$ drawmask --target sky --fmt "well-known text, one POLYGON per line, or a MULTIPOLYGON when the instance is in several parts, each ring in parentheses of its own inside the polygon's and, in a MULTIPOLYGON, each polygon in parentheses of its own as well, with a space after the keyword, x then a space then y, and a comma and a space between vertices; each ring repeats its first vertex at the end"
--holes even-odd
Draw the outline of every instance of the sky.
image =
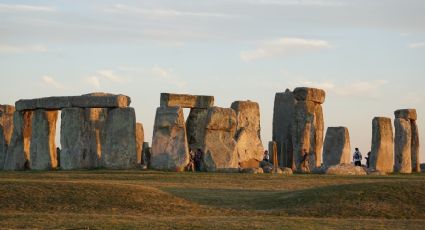
MULTIPOLYGON (((79 95, 91 92, 108 92, 129 95, 136 110, 137 120, 144 124, 146 142, 151 142, 155 112, 158 106, 161 92, 213 95, 217 106, 228 107, 236 100, 249 100, 259 102, 261 111, 262 140, 265 147, 272 136, 273 105, 275 93, 301 86, 322 88, 328 93, 324 105, 325 126, 345 126, 349 128, 352 149, 357 146, 364 154, 371 149, 372 118, 379 115, 393 118, 395 109, 416 108, 418 113, 418 121, 421 143, 425 143, 425 33, 425 0, 240 0, 118 1, 102 0, 8 1, 0 0, 0 104, 13 104, 16 100, 52 96, 79 95)), ((425 163, 425 148, 421 148, 421 161, 425 163)))

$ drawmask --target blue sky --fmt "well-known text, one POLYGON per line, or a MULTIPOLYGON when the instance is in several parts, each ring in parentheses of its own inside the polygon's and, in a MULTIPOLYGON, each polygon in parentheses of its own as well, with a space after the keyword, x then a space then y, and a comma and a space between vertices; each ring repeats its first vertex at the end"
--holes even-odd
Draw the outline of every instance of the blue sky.
MULTIPOLYGON (((340 0, 281 0, 149 1, 0 1, 0 73, 1 79, 0 104, 13 104, 17 99, 61 95, 76 95, 96 91, 119 93, 131 96, 139 121, 144 124, 146 140, 151 141, 155 109, 159 104, 160 92, 168 92, 215 95, 217 106, 229 107, 233 101, 249 99, 260 103, 264 146, 271 138, 274 93, 301 86, 319 87, 328 91, 324 109, 326 126, 347 126, 350 132, 352 148, 358 146, 365 153, 370 149, 371 135, 371 121, 374 116, 387 116, 393 118, 393 111, 402 108, 416 108, 418 112, 420 133, 425 132, 425 16, 425 1, 415 0, 360 0, 356 1, 340 0)), ((421 159, 425 162, 425 152, 421 149, 421 159)), ((421 134, 421 142, 425 144, 425 137, 421 134)))

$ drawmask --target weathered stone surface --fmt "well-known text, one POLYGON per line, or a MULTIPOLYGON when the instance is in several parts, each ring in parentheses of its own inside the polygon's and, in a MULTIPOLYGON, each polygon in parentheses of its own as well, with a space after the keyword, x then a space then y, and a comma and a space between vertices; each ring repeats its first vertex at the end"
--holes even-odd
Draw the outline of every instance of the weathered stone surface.
POLYGON ((102 148, 102 143, 104 139, 103 129, 105 125, 107 113, 107 109, 102 109, 98 108, 92 109, 72 108, 62 109, 61 120, 61 144, 62 148, 60 158, 61 164, 61 168, 65 170, 80 169, 87 169, 99 167, 99 160, 101 156, 102 148))
POLYGON ((136 116, 133 108, 115 108, 108 111, 105 127, 105 140, 102 146, 102 155, 101 160, 102 166, 108 169, 127 169, 136 167, 137 161, 136 130, 136 116))
POLYGON ((201 108, 205 109, 213 106, 214 104, 214 97, 212 96, 196 95, 181 94, 161 93, 160 103, 161 107, 172 107, 179 106, 183 108, 201 108))
POLYGON ((412 164, 411 137, 412 139, 410 120, 402 118, 397 118, 394 120, 395 134, 395 138, 394 142, 395 150, 394 155, 395 153, 394 169, 396 172, 405 173, 412 173, 412 164))
POLYGON ((25 169, 26 162, 29 161, 30 155, 30 142, 32 130, 32 123, 33 111, 26 111, 22 112, 16 111, 14 114, 14 125, 12 138, 10 143, 8 147, 4 166, 4 170, 20 170, 25 169))
POLYGON ((278 159, 280 167, 286 167, 293 168, 294 164, 293 157, 293 141, 292 143, 293 124, 295 112, 295 106, 297 102, 292 92, 288 89, 283 93, 276 93, 275 98, 274 104, 273 123, 273 139, 277 144, 278 159))
POLYGON ((156 113, 151 152, 151 165, 152 169, 179 171, 183 171, 184 167, 189 163, 189 154, 185 123, 184 120, 183 111, 181 107, 158 107, 156 113))
POLYGON ((393 172, 394 160, 394 147, 392 126, 390 118, 382 117, 375 117, 372 122, 372 148, 370 158, 370 168, 375 170, 384 172, 389 173, 393 172))
POLYGON ((321 105, 316 103, 315 105, 314 120, 313 126, 314 128, 314 137, 315 141, 312 147, 314 151, 316 162, 314 163, 316 163, 315 167, 320 167, 322 163, 323 152, 324 138, 324 123, 323 110, 321 105))
POLYGON ((15 107, 10 105, 0 105, 0 126, 2 127, 4 140, 7 146, 10 142, 12 137, 13 131, 13 122, 14 118, 15 107))
POLYGON ((326 173, 326 174, 335 175, 349 175, 362 176, 367 175, 367 174, 366 170, 362 167, 358 166, 355 166, 351 164, 338 164, 340 165, 336 165, 329 167, 326 173))
POLYGON ((39 109, 34 111, 32 122, 32 131, 30 149, 30 168, 33 170, 42 170, 57 169, 57 157, 55 141, 56 129, 56 125, 58 113, 57 111, 48 111, 41 109, 39 109))
POLYGON ((3 134, 3 129, 1 125, 0 128, 0 170, 3 170, 7 151, 7 146, 6 141, 3 134))
POLYGON ((295 88, 293 93, 297 101, 311 101, 317 103, 322 104, 325 102, 325 98, 326 94, 324 90, 320 89, 304 87, 297 87, 299 88, 295 88))
POLYGON ((244 129, 247 131, 253 132, 257 132, 258 137, 260 138, 260 130, 261 132, 260 123, 260 110, 259 105, 257 102, 247 101, 236 101, 231 104, 231 108, 236 112, 236 119, 237 125, 236 129, 239 130, 244 129))
MULTIPOLYGON (((315 149, 315 129, 314 125, 315 121, 315 117, 316 103, 309 101, 299 101, 295 108, 295 119, 293 136, 294 152, 294 160, 297 171, 302 171, 301 166, 303 158, 303 150, 305 149, 310 156, 316 156, 315 149)), ((310 165, 310 169, 316 168, 316 161, 315 157, 310 157, 309 161, 310 165)))
POLYGON ((194 150, 203 148, 204 144, 203 142, 205 138, 205 134, 207 122, 208 110, 204 109, 192 108, 186 122, 187 136, 188 141, 190 149, 194 150))
POLYGON ((343 164, 349 164, 351 161, 351 157, 350 138, 348 129, 345 127, 328 127, 326 134, 325 142, 323 152, 323 160, 325 166, 329 166, 343 164))
POLYGON ((239 172, 243 173, 250 174, 263 174, 264 172, 262 168, 244 168, 239 172))
POLYGON ((416 109, 400 109, 402 110, 397 110, 394 112, 395 118, 400 118, 408 120, 417 120, 417 114, 416 109))
POLYGON ((412 164, 412 171, 415 172, 420 172, 420 160, 419 156, 420 152, 419 133, 418 127, 416 123, 416 121, 411 120, 411 131, 412 135, 411 140, 411 154, 412 160, 411 158, 412 164))
POLYGON ((286 176, 294 175, 293 174, 293 170, 290 168, 286 168, 286 167, 282 169, 282 174, 286 176))
POLYGON ((258 164, 263 158, 264 152, 264 148, 256 132, 251 132, 247 131, 243 128, 242 130, 239 134, 236 140, 237 145, 236 146, 239 163, 242 167, 247 162, 252 161, 256 161, 258 166, 258 164))
POLYGON ((144 134, 144 129, 142 124, 140 123, 136 123, 136 138, 137 164, 144 164, 143 156, 142 151, 143 153, 144 134))
POLYGON ((131 102, 130 97, 123 95, 117 95, 101 93, 96 93, 92 94, 88 94, 80 96, 54 97, 40 98, 36 99, 22 100, 17 101, 15 105, 17 111, 28 110, 42 109, 55 110, 60 110, 66 108, 78 107, 79 108, 125 108, 129 106, 131 102))
POLYGON ((208 112, 206 133, 204 143, 204 151, 203 166, 206 171, 217 171, 238 168, 238 155, 234 138, 236 130, 236 115, 233 109, 227 108, 211 107, 208 112))

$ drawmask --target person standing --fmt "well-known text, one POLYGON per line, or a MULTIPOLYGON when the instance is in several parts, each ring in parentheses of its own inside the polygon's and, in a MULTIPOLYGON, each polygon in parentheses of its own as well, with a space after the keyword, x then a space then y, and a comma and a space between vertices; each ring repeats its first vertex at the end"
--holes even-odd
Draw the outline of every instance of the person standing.
POLYGON ((353 155, 353 159, 355 166, 361 166, 362 155, 358 148, 355 148, 355 151, 353 155))
POLYGON ((370 166, 370 156, 371 152, 370 150, 367 154, 367 157, 365 157, 366 161, 367 168, 371 167, 370 166))
POLYGON ((263 161, 268 162, 270 162, 270 158, 268 150, 265 150, 264 152, 263 161))

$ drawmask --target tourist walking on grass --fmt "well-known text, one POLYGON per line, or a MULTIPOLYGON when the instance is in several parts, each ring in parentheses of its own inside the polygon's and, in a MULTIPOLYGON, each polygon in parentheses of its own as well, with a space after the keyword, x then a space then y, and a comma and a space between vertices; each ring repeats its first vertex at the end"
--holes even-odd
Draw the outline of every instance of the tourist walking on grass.
POLYGON ((357 166, 361 166, 362 155, 358 148, 355 148, 355 151, 353 155, 353 161, 356 167, 357 166))

